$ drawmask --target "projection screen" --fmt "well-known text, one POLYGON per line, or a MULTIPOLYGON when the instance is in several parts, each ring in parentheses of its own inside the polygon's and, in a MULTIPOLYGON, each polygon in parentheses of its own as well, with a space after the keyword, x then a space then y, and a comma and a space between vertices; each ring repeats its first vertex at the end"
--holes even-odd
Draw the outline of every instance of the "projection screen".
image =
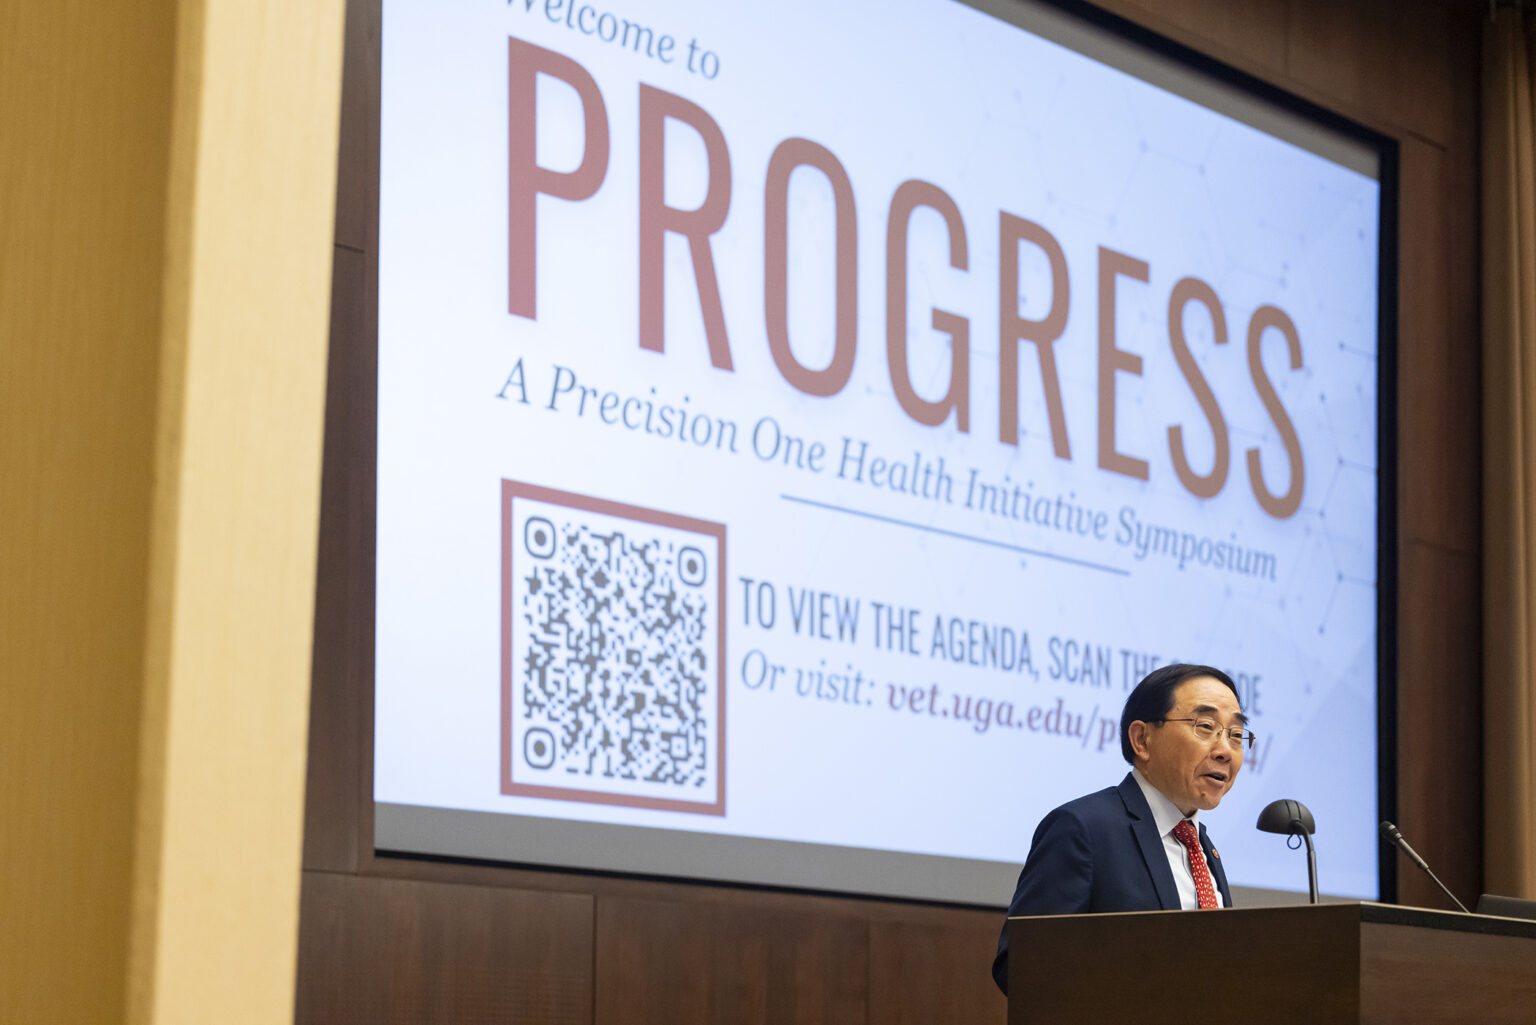
POLYGON ((1053 806, 1122 778, 1118 719, 1127 689, 1159 663, 1201 661, 1229 671, 1259 739, 1229 797, 1205 816, 1235 886, 1305 891, 1304 859, 1252 825, 1268 801, 1296 797, 1315 812, 1324 892, 1376 898, 1381 152, 1364 136, 1324 125, 1049 6, 1021 1, 731 4, 698 0, 386 0, 383 10, 379 240, 375 758, 376 848, 389 851, 986 904, 1006 903, 1037 820, 1053 806))

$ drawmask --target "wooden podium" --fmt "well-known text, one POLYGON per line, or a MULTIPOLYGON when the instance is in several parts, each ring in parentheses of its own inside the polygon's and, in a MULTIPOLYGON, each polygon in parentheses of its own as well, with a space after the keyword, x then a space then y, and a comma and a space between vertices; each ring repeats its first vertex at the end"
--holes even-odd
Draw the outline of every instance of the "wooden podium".
POLYGON ((1249 1025, 1398 1025, 1417 1022, 1529 1025, 1536 1021, 1536 922, 1367 903, 1345 903, 1273 908, 1024 917, 1009 920, 1009 1025, 1155 1025, 1228 1018, 1249 1025))

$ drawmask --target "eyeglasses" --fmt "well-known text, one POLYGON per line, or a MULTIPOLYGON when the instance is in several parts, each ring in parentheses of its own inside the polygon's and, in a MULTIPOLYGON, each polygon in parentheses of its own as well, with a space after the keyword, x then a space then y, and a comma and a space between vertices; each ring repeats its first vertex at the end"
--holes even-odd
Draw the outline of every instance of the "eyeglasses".
POLYGON ((1256 741, 1256 733, 1242 726, 1223 727, 1210 718, 1165 718, 1154 721, 1161 723, 1174 722, 1187 722, 1192 724, 1192 729, 1201 741, 1208 742, 1225 735, 1231 745, 1252 749, 1256 741))

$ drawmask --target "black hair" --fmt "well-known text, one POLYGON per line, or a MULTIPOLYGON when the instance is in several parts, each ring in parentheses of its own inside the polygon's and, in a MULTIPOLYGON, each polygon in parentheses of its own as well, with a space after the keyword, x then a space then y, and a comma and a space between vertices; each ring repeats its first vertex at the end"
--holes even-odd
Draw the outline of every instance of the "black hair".
POLYGON ((1134 764, 1134 754, 1129 737, 1129 727, 1133 721, 1155 722, 1165 718, 1173 706, 1175 689, 1185 681, 1199 677, 1210 677, 1219 681, 1240 698, 1237 688, 1228 674, 1211 666, 1177 663, 1157 668, 1143 678, 1128 696, 1121 716, 1120 731, 1122 753, 1127 763, 1134 764))

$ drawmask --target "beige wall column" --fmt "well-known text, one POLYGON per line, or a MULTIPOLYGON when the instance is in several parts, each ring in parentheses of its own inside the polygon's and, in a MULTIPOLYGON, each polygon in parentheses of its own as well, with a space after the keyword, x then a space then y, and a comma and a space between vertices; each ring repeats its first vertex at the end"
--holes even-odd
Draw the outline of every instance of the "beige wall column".
POLYGON ((1536 24, 1523 7, 1503 7, 1484 25, 1482 168, 1483 235, 1484 593, 1484 890, 1494 893, 1536 898, 1536 630, 1536 375, 1536 75, 1531 62, 1536 24))
POLYGON ((343 0, 147 0, 131 4, 3 1, 0 20, 0 696, 0 1022, 288 1022, 292 1007, 343 0))

